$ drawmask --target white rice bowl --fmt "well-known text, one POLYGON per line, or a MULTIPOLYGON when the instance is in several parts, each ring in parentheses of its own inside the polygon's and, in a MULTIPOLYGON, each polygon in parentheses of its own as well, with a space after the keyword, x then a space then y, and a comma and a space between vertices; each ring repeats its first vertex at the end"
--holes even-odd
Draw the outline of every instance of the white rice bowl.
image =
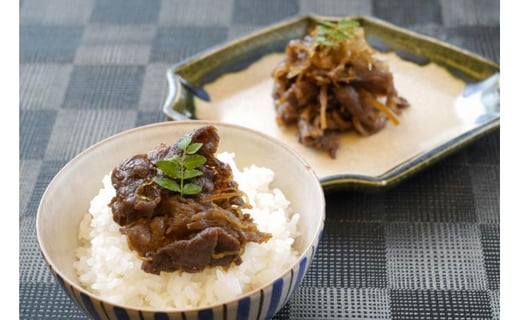
POLYGON ((299 214, 293 211, 289 202, 281 190, 269 187, 274 178, 274 173, 271 169, 252 165, 240 171, 236 166, 233 153, 221 153, 217 157, 230 165, 233 171, 234 179, 239 184, 239 188, 247 194, 249 203, 254 208, 243 210, 252 216, 260 231, 272 234, 272 238, 264 244, 248 243, 242 257, 243 262, 239 265, 233 265, 225 271, 222 267, 206 268, 203 272, 195 273, 180 272, 162 273, 158 275, 150 274, 141 270, 141 262, 134 252, 129 249, 126 236, 120 233, 118 224, 113 221, 111 209, 107 205, 115 194, 108 173, 103 179, 103 187, 91 201, 89 212, 85 214, 79 228, 80 247, 76 251, 77 260, 73 265, 80 282, 87 290, 113 303, 127 305, 139 308, 155 308, 160 309, 202 307, 231 300, 238 296, 263 286, 273 280, 297 261, 299 253, 292 247, 299 234, 298 228, 299 214))

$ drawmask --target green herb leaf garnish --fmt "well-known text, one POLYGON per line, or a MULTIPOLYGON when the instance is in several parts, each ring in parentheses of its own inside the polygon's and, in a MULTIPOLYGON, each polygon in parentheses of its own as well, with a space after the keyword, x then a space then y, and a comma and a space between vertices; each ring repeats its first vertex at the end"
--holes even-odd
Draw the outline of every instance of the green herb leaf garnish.
POLYGON ((153 181, 162 187, 171 191, 180 193, 181 196, 198 194, 202 191, 202 187, 194 183, 186 183, 186 180, 202 175, 202 171, 198 169, 206 163, 207 159, 203 156, 197 153, 203 145, 202 143, 191 143, 191 137, 185 136, 177 142, 177 147, 182 150, 182 155, 175 155, 170 158, 157 161, 156 166, 163 172, 164 176, 155 178, 153 181))
POLYGON ((317 34, 315 40, 320 46, 331 47, 337 46, 342 42, 351 39, 355 36, 355 30, 360 24, 356 21, 343 19, 337 22, 323 21, 318 22, 317 30, 317 34))
POLYGON ((187 183, 187 184, 183 186, 182 192, 181 194, 193 195, 196 194, 200 193, 202 191, 202 187, 196 184, 191 183, 187 183))
POLYGON ((181 193, 181 188, 177 181, 174 180, 166 177, 158 177, 154 179, 154 182, 161 186, 162 187, 171 191, 177 192, 181 193))

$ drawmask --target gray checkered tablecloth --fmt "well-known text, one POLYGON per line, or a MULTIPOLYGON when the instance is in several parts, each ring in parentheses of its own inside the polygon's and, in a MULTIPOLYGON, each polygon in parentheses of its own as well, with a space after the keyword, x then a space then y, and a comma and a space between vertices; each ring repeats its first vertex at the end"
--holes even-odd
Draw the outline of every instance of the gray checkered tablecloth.
MULTIPOLYGON (((210 0, 20 0, 20 49, 19 170, 20 174, 19 223, 19 311, 21 319, 86 319, 59 288, 49 272, 38 249, 35 228, 35 217, 39 201, 47 185, 60 168, 83 149, 115 133, 149 123, 167 121, 161 110, 167 91, 165 72, 169 66, 202 50, 249 33, 288 17, 309 13, 334 16, 363 15, 373 16, 461 47, 499 63, 500 39, 499 0, 446 0, 428 1, 406 0, 371 1, 361 0, 288 0, 282 1, 210 0)), ((389 190, 375 193, 337 192, 327 194, 327 220, 324 235, 316 257, 301 287, 275 319, 499 319, 500 262, 499 258, 500 132, 494 132, 389 190)))

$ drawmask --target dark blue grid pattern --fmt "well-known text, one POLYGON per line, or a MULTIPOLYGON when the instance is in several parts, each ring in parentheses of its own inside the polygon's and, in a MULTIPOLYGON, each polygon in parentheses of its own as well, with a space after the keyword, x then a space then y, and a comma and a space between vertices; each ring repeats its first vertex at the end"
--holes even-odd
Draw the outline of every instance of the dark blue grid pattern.
POLYGON ((383 19, 401 26, 409 27, 410 26, 428 24, 440 24, 442 19, 440 1, 426 1, 404 0, 386 0, 384 1, 373 1, 373 13, 383 19))
POLYGON ((183 59, 200 51, 225 41, 227 37, 227 28, 223 27, 160 27, 157 31, 155 39, 153 40, 152 47, 151 61, 156 62, 167 62, 172 63, 183 59))
POLYGON ((67 295, 61 289, 60 291, 56 290, 54 283, 48 284, 40 284, 36 285, 31 283, 22 283, 19 290, 27 293, 20 298, 20 314, 25 315, 24 319, 59 320, 67 320, 80 319, 84 320, 87 318, 82 314, 77 312, 77 308, 67 295))
POLYGON ((421 173, 413 180, 405 181, 399 188, 389 191, 385 199, 386 217, 386 221, 414 221, 437 222, 475 222, 477 219, 474 209, 474 200, 471 185, 471 177, 469 173, 469 167, 466 165, 451 165, 447 163, 452 159, 448 159, 445 163, 440 164, 421 173), (441 170, 442 167, 447 167, 447 170, 441 170), (443 191, 438 189, 442 185, 443 191))
POLYGON ((319 287, 377 288, 387 288, 387 274, 386 249, 383 224, 373 223, 355 223, 332 217, 326 226, 321 247, 317 254, 317 260, 308 272, 303 283, 319 287), (348 272, 332 273, 322 273, 326 268, 348 270, 348 272))
MULTIPOLYGON (((38 250, 34 228, 39 200, 54 175, 76 154, 103 138, 133 127, 167 120, 160 109, 168 91, 165 76, 169 66, 202 51, 286 18, 309 13, 339 16, 364 15, 373 16, 472 51, 496 62, 500 62, 500 21, 498 1, 468 0, 453 1, 437 0, 422 1, 404 0, 291 0, 285 1, 211 0, 25 0, 20 3, 20 102, 19 106, 20 212, 19 307, 20 319, 86 319, 53 280, 38 250)), ((336 191, 327 194, 327 223, 316 257, 300 287, 286 306, 275 316, 275 320, 299 319, 500 319, 500 301, 500 131, 487 136, 391 189, 373 193, 336 191)))
POLYGON ((500 134, 493 135, 487 136, 480 139, 479 144, 469 145, 467 149, 468 159, 473 166, 478 164, 492 166, 496 165, 497 159, 500 160, 500 134))
MULTIPOLYGON (((45 189, 52 179, 66 163, 65 161, 44 161, 39 169, 39 174, 36 182, 32 190, 20 190, 23 191, 30 191, 31 195, 29 201, 28 206, 25 211, 21 213, 21 217, 28 216, 35 218, 38 205, 40 199, 45 191, 45 189)), ((20 273, 23 273, 24 269, 23 267, 20 273)), ((35 232, 35 229, 30 231, 35 232)))
POLYGON ((494 290, 500 290, 500 244, 499 240, 500 230, 499 225, 492 225, 484 224, 480 226, 481 237, 484 259, 486 273, 488 280, 489 285, 489 289, 494 290))
POLYGON ((137 25, 144 24, 152 24, 156 23, 160 8, 160 0, 97 0, 93 11, 90 18, 90 22, 94 23, 111 24, 133 24, 137 25))
POLYGON ((141 87, 143 78, 144 70, 144 66, 100 66, 83 65, 74 67, 64 101, 64 108, 91 109, 136 109, 138 105, 140 90, 135 89, 141 87))
POLYGON ((320 287, 304 286, 297 291, 286 309, 290 310, 289 315, 284 317, 282 313, 277 315, 276 319, 292 319, 296 320, 313 319, 390 319, 390 302, 388 289, 372 288, 362 288, 320 287), (305 305, 307 308, 291 308, 290 305, 305 305))
POLYGON ((37 64, 30 63, 21 65, 20 74, 20 92, 25 93, 20 96, 20 104, 24 106, 24 110, 56 110, 60 108, 62 104, 68 84, 72 68, 72 64, 53 64, 55 63, 45 64, 39 63, 37 64))
POLYGON ((269 0, 259 1, 237 0, 235 2, 235 9, 233 12, 233 23, 251 24, 260 25, 277 22, 277 21, 286 17, 298 14, 299 10, 299 4, 297 0, 287 0, 283 1, 269 0))
POLYGON ((390 290, 391 308, 391 314, 394 319, 406 320, 427 319, 435 320, 454 319, 478 319, 482 320, 489 319, 493 319, 492 312, 487 294, 485 291, 420 290, 390 290))
POLYGON ((68 26, 64 27, 58 26, 22 26, 20 28, 20 63, 61 63, 72 62, 83 31, 83 27, 68 26))
POLYGON ((24 126, 20 126, 20 136, 28 138, 27 143, 20 145, 20 159, 42 159, 44 155, 51 132, 53 128, 57 113, 54 111, 22 111, 20 113, 20 122, 25 124, 24 126))
POLYGON ((385 198, 383 193, 373 193, 351 192, 347 193, 341 192, 331 192, 326 195, 326 201, 329 212, 334 212, 341 221, 350 222, 382 222, 385 218, 385 198))
POLYGON ((469 50, 475 52, 479 52, 483 56, 499 63, 500 59, 499 51, 496 49, 500 44, 500 35, 499 26, 481 26, 477 27, 473 26, 462 26, 455 28, 447 28, 446 33, 446 41, 457 46, 461 46, 462 45, 469 50))
POLYGON ((386 255, 389 287, 393 289, 474 290, 485 290, 487 286, 487 280, 484 268, 484 260, 479 235, 478 225, 457 223, 450 224, 440 223, 392 223, 385 225, 386 255))

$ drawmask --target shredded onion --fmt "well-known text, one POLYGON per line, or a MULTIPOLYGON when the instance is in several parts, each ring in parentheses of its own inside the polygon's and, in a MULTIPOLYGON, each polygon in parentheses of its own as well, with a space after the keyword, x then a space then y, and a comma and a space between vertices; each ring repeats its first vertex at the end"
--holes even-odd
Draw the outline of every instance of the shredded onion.
POLYGON ((298 126, 298 138, 301 143, 315 149, 327 151, 333 159, 339 146, 337 133, 353 131, 362 136, 367 136, 382 130, 389 119, 394 125, 400 124, 397 116, 401 110, 409 106, 408 102, 397 94, 389 66, 383 61, 377 58, 376 53, 365 40, 362 27, 356 27, 351 38, 340 40, 333 46, 326 46, 318 40, 320 30, 315 29, 303 38, 290 41, 285 50, 285 57, 273 71, 272 75, 274 80, 273 96, 277 123, 282 126, 298 126))

